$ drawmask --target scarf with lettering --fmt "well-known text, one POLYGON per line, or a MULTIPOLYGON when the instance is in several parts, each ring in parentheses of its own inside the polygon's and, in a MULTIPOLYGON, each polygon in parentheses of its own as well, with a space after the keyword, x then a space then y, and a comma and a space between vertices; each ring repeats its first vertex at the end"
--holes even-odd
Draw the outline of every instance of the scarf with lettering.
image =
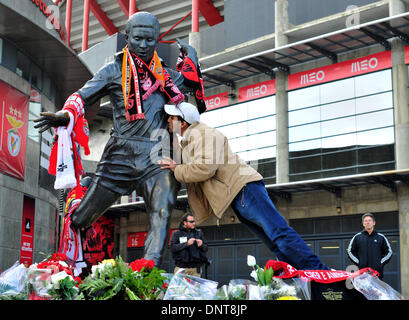
POLYGON ((184 82, 188 87, 192 88, 196 102, 197 107, 200 114, 206 111, 206 105, 204 99, 204 91, 203 80, 201 72, 200 65, 196 66, 194 62, 184 53, 180 51, 177 61, 177 65, 176 69, 181 72, 184 77, 184 82))
POLYGON ((129 50, 127 46, 123 49, 122 76, 122 88, 126 113, 126 117, 127 121, 133 121, 139 119, 146 119, 143 110, 143 102, 155 91, 159 88, 168 98, 171 101, 176 105, 184 100, 184 96, 177 87, 168 73, 163 67, 156 51, 149 65, 149 66, 143 61, 129 50))
POLYGON ((366 272, 372 275, 377 276, 380 274, 378 272, 368 267, 368 268, 361 269, 355 272, 349 272, 341 270, 298 270, 293 267, 289 264, 285 262, 281 261, 269 260, 269 267, 273 268, 274 272, 274 276, 280 278, 289 278, 298 277, 306 281, 313 281, 321 283, 331 283, 339 281, 343 281, 347 279, 353 278, 362 274, 366 272))

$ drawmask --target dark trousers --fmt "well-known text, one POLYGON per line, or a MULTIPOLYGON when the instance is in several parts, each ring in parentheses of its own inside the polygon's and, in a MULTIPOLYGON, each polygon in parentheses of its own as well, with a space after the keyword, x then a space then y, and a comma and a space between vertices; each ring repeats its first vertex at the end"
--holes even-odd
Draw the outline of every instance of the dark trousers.
POLYGON ((328 270, 329 268, 323 264, 319 258, 313 254, 311 250, 295 230, 288 225, 286 221, 277 210, 269 197, 266 189, 263 180, 247 183, 234 199, 231 205, 236 214, 241 222, 254 232, 277 257, 281 261, 287 262, 295 268, 301 270, 328 270))

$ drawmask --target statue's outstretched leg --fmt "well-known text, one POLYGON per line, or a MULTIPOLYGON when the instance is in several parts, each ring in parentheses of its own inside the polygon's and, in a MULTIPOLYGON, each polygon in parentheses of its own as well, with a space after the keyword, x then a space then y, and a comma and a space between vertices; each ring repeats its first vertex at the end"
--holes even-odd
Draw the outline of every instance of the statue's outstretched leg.
POLYGON ((170 219, 172 211, 176 203, 177 195, 180 188, 180 183, 175 180, 173 173, 169 170, 164 170, 164 171, 147 180, 142 187, 142 195, 144 199, 147 213, 149 217, 149 231, 145 243, 144 258, 148 260, 155 260, 155 267, 160 265, 163 251, 168 235, 170 219))
POLYGON ((122 195, 112 191, 92 181, 90 186, 83 197, 79 206, 75 211, 72 216, 72 224, 74 228, 85 228, 90 226, 102 216, 105 211, 122 195))

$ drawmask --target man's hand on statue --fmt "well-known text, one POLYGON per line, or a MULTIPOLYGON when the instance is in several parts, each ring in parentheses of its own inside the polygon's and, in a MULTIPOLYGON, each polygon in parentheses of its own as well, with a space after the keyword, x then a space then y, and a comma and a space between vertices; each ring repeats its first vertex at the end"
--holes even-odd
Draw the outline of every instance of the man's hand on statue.
POLYGON ((178 165, 172 158, 164 156, 162 160, 157 161, 157 162, 161 167, 161 169, 169 169, 174 172, 177 165, 178 165))
POLYGON ((68 113, 69 112, 60 113, 44 112, 40 112, 40 117, 36 119, 34 119, 34 122, 39 123, 34 126, 35 129, 40 128, 38 133, 41 133, 51 128, 52 127, 67 126, 70 120, 68 113))

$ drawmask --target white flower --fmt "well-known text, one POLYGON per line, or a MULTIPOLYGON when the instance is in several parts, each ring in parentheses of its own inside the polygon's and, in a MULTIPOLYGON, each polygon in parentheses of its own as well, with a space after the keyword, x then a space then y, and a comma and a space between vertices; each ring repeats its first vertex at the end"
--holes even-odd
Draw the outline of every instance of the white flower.
POLYGON ((253 267, 256 265, 256 260, 254 256, 248 255, 247 258, 247 262, 248 266, 253 267))
POLYGON ((64 267, 68 268, 68 266, 66 262, 62 261, 58 261, 58 263, 64 267))
POLYGON ((254 269, 250 274, 251 277, 255 279, 255 281, 258 281, 257 273, 254 269))
POLYGON ((70 276, 64 271, 62 271, 58 273, 52 275, 50 279, 50 283, 54 285, 54 287, 58 289, 59 287, 59 281, 63 280, 64 279, 70 276))

